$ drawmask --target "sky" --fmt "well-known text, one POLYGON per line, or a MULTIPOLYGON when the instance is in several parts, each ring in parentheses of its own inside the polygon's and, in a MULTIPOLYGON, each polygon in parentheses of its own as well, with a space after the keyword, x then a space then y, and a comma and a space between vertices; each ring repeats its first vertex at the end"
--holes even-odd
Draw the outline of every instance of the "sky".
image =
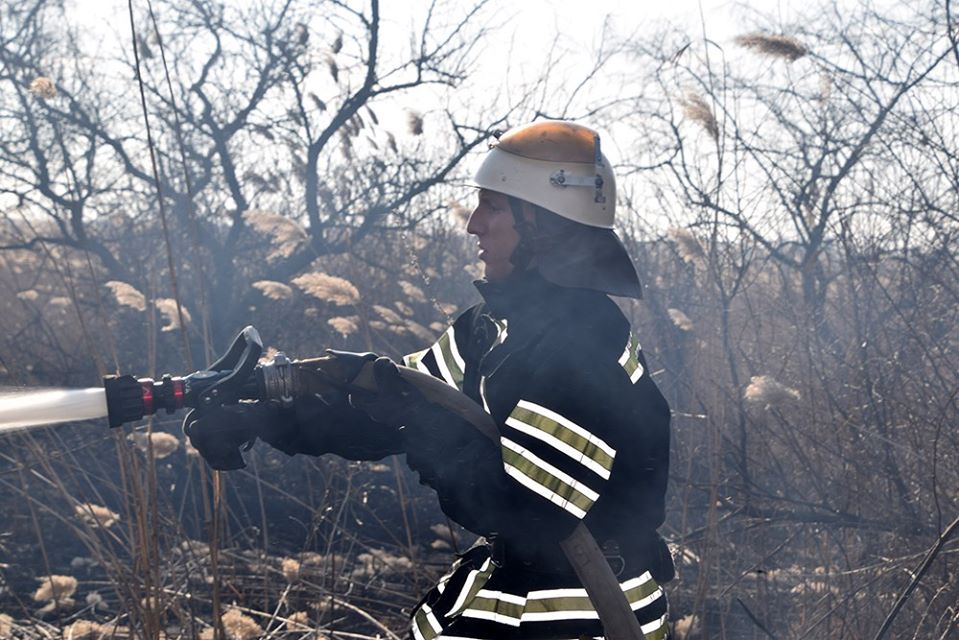
MULTIPOLYGON (((492 0, 486 16, 497 28, 487 35, 478 54, 468 93, 452 98, 467 103, 477 95, 496 94, 503 97, 549 72, 553 91, 561 78, 581 79, 589 69, 599 48, 616 40, 653 30, 658 23, 669 22, 684 27, 693 38, 703 33, 704 25, 710 39, 724 46, 743 30, 741 18, 744 12, 755 11, 786 17, 798 2, 790 0, 492 0), (569 52, 554 59, 550 69, 548 53, 555 38, 557 50, 569 52), (604 43, 604 24, 609 39, 604 43)), ((127 0, 67 0, 67 4, 85 36, 97 40, 96 50, 124 55, 129 48, 129 23, 127 0)), ((408 49, 411 30, 426 12, 432 0, 380 0, 383 19, 382 35, 385 48, 408 49)), ((378 102, 377 111, 388 130, 404 132, 407 110, 435 111, 440 118, 445 105, 435 104, 421 94, 399 96, 396 104, 378 102)), ((474 6, 472 0, 447 0, 443 14, 456 20, 474 6)), ((622 92, 622 87, 598 83, 589 87, 589 92, 622 92)), ((619 57, 607 68, 615 78, 618 65, 630 64, 627 58, 619 57)), ((148 0, 133 0, 135 11, 142 16, 148 0)), ((250 0, 226 0, 226 5, 243 6, 250 0)), ((155 2, 156 10, 162 14, 163 5, 155 2)), ((140 32, 149 32, 149 25, 143 24, 140 32)), ((364 0, 356 0, 356 6, 366 6, 364 0)))

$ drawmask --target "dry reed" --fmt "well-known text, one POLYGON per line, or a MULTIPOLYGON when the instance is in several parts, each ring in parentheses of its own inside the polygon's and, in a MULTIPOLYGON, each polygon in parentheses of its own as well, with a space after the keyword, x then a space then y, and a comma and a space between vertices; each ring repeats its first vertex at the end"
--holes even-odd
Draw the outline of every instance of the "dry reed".
POLYGON ((287 300, 293 297, 293 289, 287 285, 280 282, 265 280, 261 280, 253 283, 253 287, 261 291, 264 296, 273 300, 287 300))
POLYGON ((373 310, 384 320, 388 323, 394 325, 404 325, 404 318, 399 315, 398 313, 391 309, 382 305, 373 305, 373 310))
POLYGON ((692 92, 688 92, 685 97, 681 100, 684 116, 691 121, 700 125, 710 136, 714 140, 718 140, 720 131, 718 122, 711 107, 702 96, 692 92))
POLYGON ((51 79, 47 77, 41 76, 33 80, 29 86, 29 91, 34 95, 43 99, 51 99, 57 97, 57 91, 56 87, 51 79))
POLYGON ((798 40, 792 36, 757 33, 750 33, 737 36, 734 41, 738 45, 766 56, 785 59, 790 63, 803 57, 809 53, 808 49, 798 40))
POLYGON ((271 251, 266 258, 270 261, 290 257, 306 244, 309 236, 306 230, 295 221, 285 216, 268 211, 251 209, 242 214, 244 221, 258 233, 269 236, 271 243, 271 251))
POLYGON ((111 627, 95 622, 83 620, 79 620, 66 627, 63 631, 63 636, 64 640, 100 640, 112 636, 111 627))
POLYGON ((299 580, 301 567, 300 562, 292 558, 284 558, 281 563, 281 571, 288 583, 293 583, 299 580))
POLYGON ((308 294, 318 299, 340 306, 355 305, 360 299, 359 291, 351 282, 345 279, 320 272, 313 272, 300 275, 291 282, 308 294))
POLYGON ((744 398, 746 402, 754 406, 768 408, 782 405, 797 401, 801 398, 799 391, 784 385, 768 375, 752 376, 750 382, 744 392, 744 398))
POLYGON ((40 585, 32 596, 34 601, 40 602, 44 602, 58 599, 62 601, 72 596, 75 592, 79 583, 75 577, 62 575, 52 575, 39 579, 40 585))
POLYGON ((416 302, 425 303, 427 300, 423 290, 408 281, 402 280, 398 282, 398 283, 404 293, 407 297, 409 299, 416 302))
POLYGON ((697 265, 702 263, 706 256, 706 252, 693 232, 687 229, 679 227, 671 228, 667 233, 675 244, 677 251, 682 259, 688 264, 697 265))
MULTIPOLYGON (((171 298, 159 298, 154 301, 155 307, 159 310, 165 323, 160 330, 164 332, 169 332, 180 329, 180 317, 177 311, 177 303, 175 299, 171 298)), ((191 315, 187 308, 181 304, 180 307, 180 313, 182 313, 183 321, 188 324, 192 323, 191 315)))
POLYGON ((74 508, 76 517, 88 525, 95 528, 108 528, 120 520, 120 515, 106 507, 90 503, 77 504, 74 508))
POLYGON ((675 326, 683 331, 688 332, 692 331, 694 329, 694 325, 688 316, 681 310, 673 308, 668 308, 667 312, 671 320, 675 326))
POLYGON ((171 434, 159 431, 150 433, 142 432, 137 432, 131 433, 128 437, 140 451, 147 455, 152 444, 154 458, 158 459, 162 459, 167 457, 176 451, 180 445, 179 439, 175 436, 171 434))
POLYGON ((411 110, 407 114, 407 127, 410 134, 416 136, 422 135, 423 131, 423 120, 422 116, 419 112, 411 110))
POLYGON ((116 301, 119 305, 128 307, 138 311, 145 311, 146 307, 146 303, 145 296, 130 284, 120 281, 108 281, 103 285, 110 289, 113 294, 116 301))
POLYGON ((221 620, 227 636, 230 640, 252 640, 264 636, 264 630, 250 617, 235 609, 230 609, 222 615, 221 620))
POLYGON ((345 337, 356 333, 358 329, 358 317, 354 316, 348 317, 334 317, 327 320, 328 325, 332 327, 335 331, 345 337))

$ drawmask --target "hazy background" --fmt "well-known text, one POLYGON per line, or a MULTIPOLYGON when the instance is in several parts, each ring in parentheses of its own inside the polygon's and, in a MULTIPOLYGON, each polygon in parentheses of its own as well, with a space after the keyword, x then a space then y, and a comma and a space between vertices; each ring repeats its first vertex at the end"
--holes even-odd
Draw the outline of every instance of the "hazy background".
MULTIPOLYGON (((428 3, 164 1, 134 4, 133 14, 152 145, 148 142, 126 7, 35 0, 0 7, 0 285, 4 301, 0 339, 0 384, 7 388, 96 387, 105 373, 188 373, 210 362, 244 324, 256 324, 269 347, 306 358, 329 347, 400 355, 428 345, 460 310, 475 301, 475 245, 462 230, 474 196, 467 179, 493 132, 544 117, 573 119, 599 129, 619 177, 618 227, 646 287, 643 302, 621 301, 674 413, 668 519, 662 530, 676 556, 678 576, 668 587, 677 638, 951 638, 957 635, 956 546, 959 482, 956 469, 959 161, 956 156, 959 55, 950 3, 813 2, 798 4, 675 3, 645 9, 637 3, 428 3)), ((248 469, 214 478, 184 440, 178 416, 163 415, 112 433, 98 420, 0 436, 0 637, 375 637, 403 635, 407 610, 473 537, 449 523, 400 458, 360 464, 331 457, 287 457, 260 444, 248 453, 248 469)))

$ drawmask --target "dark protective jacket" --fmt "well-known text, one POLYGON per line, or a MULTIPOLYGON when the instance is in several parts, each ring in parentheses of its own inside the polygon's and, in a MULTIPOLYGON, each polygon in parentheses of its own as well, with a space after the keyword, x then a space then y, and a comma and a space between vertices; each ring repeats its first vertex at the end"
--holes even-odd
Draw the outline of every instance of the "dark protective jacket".
POLYGON ((669 407, 649 376, 639 345, 620 309, 603 293, 555 286, 530 271, 501 284, 476 283, 485 301, 464 312, 430 349, 407 357, 405 363, 443 379, 484 406, 500 427, 500 443, 494 443, 473 429, 436 412, 424 411, 406 423, 407 462, 438 494, 442 510, 455 521, 492 542, 470 549, 414 611, 412 634, 415 638, 452 637, 489 638, 564 638, 603 635, 597 615, 557 545, 582 518, 606 550, 648 638, 666 637, 666 599, 657 583, 672 579, 672 561, 656 529, 663 523, 669 452, 669 407))

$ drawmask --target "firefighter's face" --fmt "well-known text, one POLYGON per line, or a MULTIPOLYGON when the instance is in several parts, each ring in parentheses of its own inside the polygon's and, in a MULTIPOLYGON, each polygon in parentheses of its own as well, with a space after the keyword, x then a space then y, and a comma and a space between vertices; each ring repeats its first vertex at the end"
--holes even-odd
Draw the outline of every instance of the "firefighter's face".
POLYGON ((519 236, 514 226, 514 218, 507 196, 501 193, 480 188, 477 205, 470 216, 467 225, 467 232, 477 237, 479 248, 479 258, 484 264, 484 274, 487 280, 493 282, 503 280, 511 274, 514 268, 510 259, 519 242, 519 236))

